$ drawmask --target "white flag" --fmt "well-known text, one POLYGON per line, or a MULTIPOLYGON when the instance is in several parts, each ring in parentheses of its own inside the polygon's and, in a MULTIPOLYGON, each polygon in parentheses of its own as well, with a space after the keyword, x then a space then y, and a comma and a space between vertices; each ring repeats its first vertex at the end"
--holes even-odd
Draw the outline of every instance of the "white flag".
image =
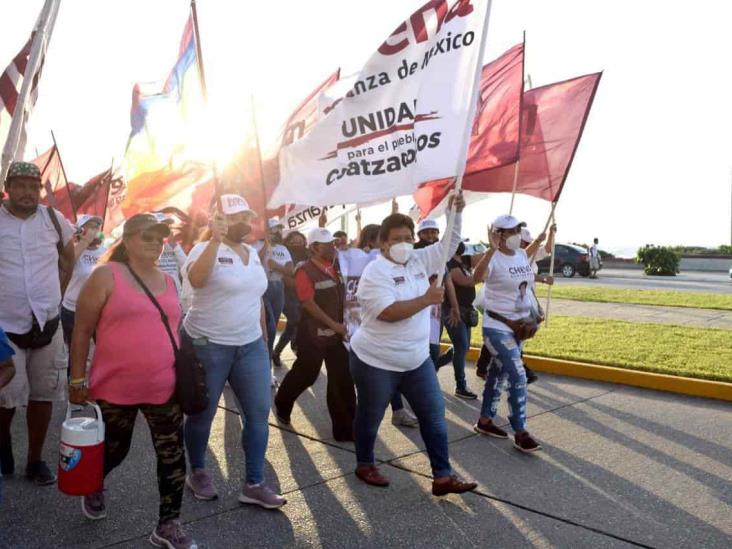
POLYGON ((332 105, 320 107, 325 116, 300 140, 282 149, 280 157, 280 182, 268 205, 273 208, 288 203, 313 204, 366 203, 412 193, 421 182, 455 176, 461 168, 461 158, 464 154, 465 128, 473 111, 471 101, 476 72, 481 62, 483 32, 490 0, 458 0, 451 8, 446 0, 430 0, 398 27, 377 50, 356 77, 354 85, 342 99, 335 99, 332 105))

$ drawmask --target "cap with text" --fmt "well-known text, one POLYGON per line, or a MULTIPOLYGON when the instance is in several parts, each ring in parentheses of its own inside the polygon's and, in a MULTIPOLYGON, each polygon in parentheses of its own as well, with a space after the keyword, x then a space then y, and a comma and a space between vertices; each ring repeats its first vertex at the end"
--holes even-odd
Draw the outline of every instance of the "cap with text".
POLYGON ((431 229, 439 231, 439 227, 435 219, 423 219, 419 224, 417 230, 417 235, 424 230, 429 230, 431 229))
POLYGON ((324 228, 312 228, 307 235, 307 239, 308 247, 316 243, 329 243, 334 242, 335 238, 329 230, 324 228))
POLYGON ((83 228, 87 223, 94 222, 101 226, 103 223, 102 217, 86 214, 82 214, 84 215, 79 216, 76 223, 76 227, 79 229, 83 228))
POLYGON ((523 227, 527 224, 520 221, 512 215, 502 215, 497 217, 494 221, 492 225, 494 229, 501 229, 508 230, 513 229, 519 226, 523 227))
POLYGON ((257 215, 250 207, 247 201, 241 196, 234 194, 223 194, 221 197, 222 210, 225 215, 230 215, 242 212, 248 212, 257 215))

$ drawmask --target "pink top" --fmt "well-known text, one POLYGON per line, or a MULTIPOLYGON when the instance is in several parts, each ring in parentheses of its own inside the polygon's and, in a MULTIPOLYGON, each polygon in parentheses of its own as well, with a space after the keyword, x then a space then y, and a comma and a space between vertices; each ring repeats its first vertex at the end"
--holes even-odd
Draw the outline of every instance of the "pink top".
MULTIPOLYGON (((122 270, 127 268, 118 263, 109 262, 114 280, 114 288, 101 312, 96 329, 96 347, 90 373, 90 398, 103 400, 119 405, 142 404, 161 404, 167 402, 173 394, 175 383, 174 352, 158 311, 146 295, 128 282, 122 270)), ((166 290, 156 298, 167 315, 177 344, 181 312, 175 285, 170 276, 166 274, 166 290)))

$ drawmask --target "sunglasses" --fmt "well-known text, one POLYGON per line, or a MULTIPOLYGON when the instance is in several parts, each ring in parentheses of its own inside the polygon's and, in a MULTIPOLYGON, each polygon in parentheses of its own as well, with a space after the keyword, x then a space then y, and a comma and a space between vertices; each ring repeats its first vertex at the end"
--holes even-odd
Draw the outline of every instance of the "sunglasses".
POLYGON ((144 242, 149 243, 154 242, 163 243, 165 238, 160 232, 152 230, 145 230, 140 233, 141 238, 144 242))

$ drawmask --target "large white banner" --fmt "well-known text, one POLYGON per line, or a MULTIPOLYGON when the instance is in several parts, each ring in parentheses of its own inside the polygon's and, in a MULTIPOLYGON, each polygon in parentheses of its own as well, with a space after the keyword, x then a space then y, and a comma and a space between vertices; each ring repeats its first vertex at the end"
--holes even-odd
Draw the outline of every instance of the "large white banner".
POLYGON ((471 99, 477 66, 481 61, 481 39, 490 0, 458 0, 451 8, 446 0, 430 0, 397 28, 377 50, 359 73, 352 88, 340 99, 333 99, 330 106, 319 105, 325 114, 306 136, 281 150, 280 159, 280 182, 268 205, 273 208, 287 203, 314 204, 366 203, 412 193, 421 182, 455 176, 464 152, 465 131, 472 110, 471 99))

